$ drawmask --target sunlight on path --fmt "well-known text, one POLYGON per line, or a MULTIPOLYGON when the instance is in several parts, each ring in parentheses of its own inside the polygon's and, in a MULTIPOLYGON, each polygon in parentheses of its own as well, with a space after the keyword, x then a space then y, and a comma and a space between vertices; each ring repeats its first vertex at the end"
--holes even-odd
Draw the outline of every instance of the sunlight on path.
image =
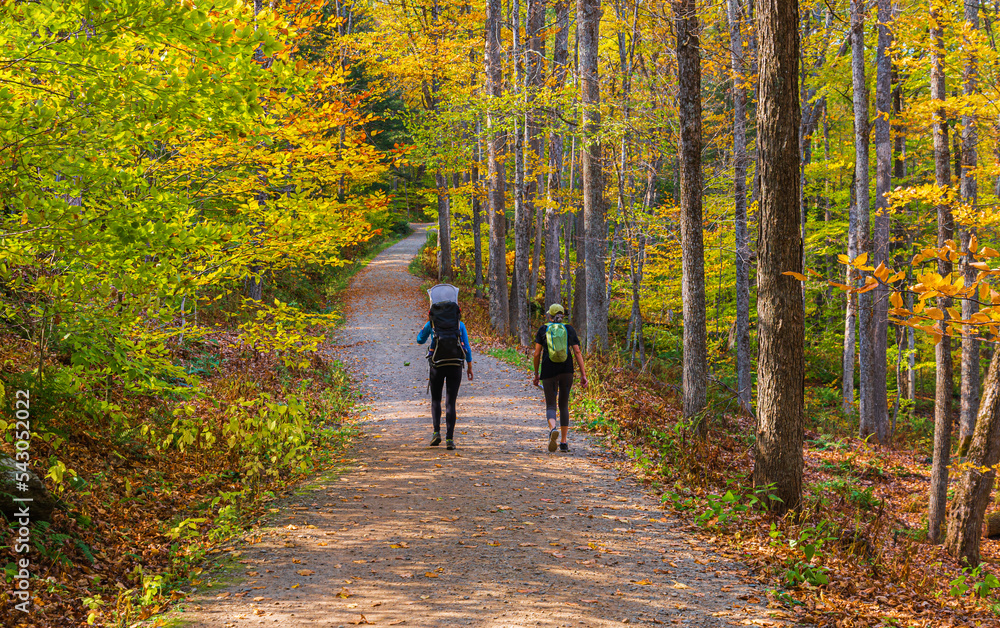
POLYGON ((416 333, 426 320, 428 305, 420 283, 406 268, 426 238, 422 229, 382 254, 358 275, 345 295, 347 320, 340 339, 361 382, 370 413, 366 437, 353 453, 357 465, 351 473, 298 500, 263 529, 262 540, 244 553, 247 580, 207 600, 183 616, 201 626, 516 626, 619 626, 639 623, 694 626, 784 625, 761 606, 765 595, 741 579, 747 568, 712 553, 702 542, 679 531, 630 480, 618 477, 597 446, 571 431, 572 454, 548 454, 541 393, 531 386, 527 374, 477 352, 473 337, 476 381, 462 383, 455 451, 427 447, 430 427, 425 348, 415 344, 416 333))

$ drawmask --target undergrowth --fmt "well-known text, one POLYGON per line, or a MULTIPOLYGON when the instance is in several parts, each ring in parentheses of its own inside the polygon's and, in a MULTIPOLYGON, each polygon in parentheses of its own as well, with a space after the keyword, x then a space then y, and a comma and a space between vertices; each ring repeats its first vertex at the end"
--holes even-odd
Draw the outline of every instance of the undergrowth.
MULTIPOLYGON (((344 463, 343 452, 358 432, 352 418, 356 396, 346 370, 324 343, 325 328, 302 329, 320 342, 295 350, 238 342, 237 327, 248 322, 230 315, 222 298, 198 310, 201 326, 213 330, 175 343, 170 358, 190 380, 159 396, 136 394, 118 384, 112 375, 98 394, 74 388, 71 373, 56 350, 49 354, 39 375, 36 348, 24 340, 5 337, 0 349, 2 387, 8 394, 0 420, 0 453, 13 454, 13 419, 7 413, 13 391, 30 387, 33 400, 31 454, 35 469, 62 503, 50 522, 33 522, 31 557, 32 612, 25 616, 13 609, 11 595, 0 596, 0 624, 45 626, 91 624, 128 627, 183 598, 185 589, 201 585, 213 559, 241 540, 274 500, 308 476, 344 463)), ((315 312, 336 311, 337 294, 366 262, 404 232, 352 252, 355 262, 332 269, 308 269, 270 278, 265 296, 315 312)), ((19 556, 12 550, 18 524, 12 521, 0 545, 0 560, 7 588, 13 586, 19 556)))

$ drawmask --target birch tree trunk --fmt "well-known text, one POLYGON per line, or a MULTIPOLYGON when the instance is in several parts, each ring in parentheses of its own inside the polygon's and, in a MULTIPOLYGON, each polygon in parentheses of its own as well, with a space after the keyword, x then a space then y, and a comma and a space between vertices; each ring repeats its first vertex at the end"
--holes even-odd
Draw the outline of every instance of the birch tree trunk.
MULTIPOLYGON (((492 102, 487 114, 488 149, 487 198, 487 209, 489 220, 489 286, 490 318, 493 329, 502 335, 509 332, 506 260, 505 168, 503 160, 504 136, 492 102)), ((484 58, 487 95, 491 102, 502 97, 502 48, 501 25, 502 17, 500 0, 488 0, 486 7, 486 37, 484 58)))
MULTIPOLYGON (((963 455, 974 432, 979 401, 980 346, 971 326, 965 326, 962 342, 960 429, 959 444, 959 455, 963 455)), ((978 165, 978 137, 977 120, 974 115, 964 114, 962 120, 962 153, 961 194, 963 202, 971 208, 975 208, 978 200, 978 190, 975 172, 978 165)), ((974 96, 977 92, 978 58, 970 51, 964 70, 964 92, 966 96, 974 96)), ((979 29, 978 0, 964 0, 966 26, 974 32, 979 29)), ((973 254, 969 253, 961 258, 960 262, 966 285, 970 285, 976 280, 977 272, 970 264, 976 261, 973 254)), ((962 299, 962 317, 967 320, 978 311, 977 301, 971 299, 962 299)), ((974 226, 966 226, 961 231, 962 250, 968 250, 976 231, 974 226)), ((971 49, 970 42, 964 41, 965 46, 971 49)))
POLYGON ((707 395, 707 373, 706 318, 702 212, 701 134, 701 82, 699 32, 696 4, 696 0, 677 0, 674 4, 678 73, 678 104, 680 128, 680 205, 682 260, 683 360, 683 415, 686 420, 697 420, 697 431, 702 436, 707 434, 707 422, 699 417, 705 407, 707 395))
POLYGON ((600 0, 577 0, 577 14, 580 42, 581 99, 583 107, 582 127, 584 142, 581 158, 582 162, 586 260, 585 264, 587 327, 585 347, 588 351, 605 351, 608 347, 608 309, 605 286, 605 263, 607 244, 607 231, 605 219, 605 204, 602 165, 602 146, 597 134, 601 123, 599 74, 598 65, 599 27, 602 12, 600 0))
POLYGON ((746 180, 747 174, 746 131, 747 116, 746 112, 747 92, 743 84, 746 73, 742 35, 743 9, 740 0, 728 0, 728 10, 732 69, 734 77, 733 92, 733 122, 734 200, 734 218, 736 253, 736 354, 737 394, 742 408, 752 414, 752 384, 750 368, 750 340, 749 336, 750 300, 750 249, 747 223, 746 180))
POLYGON ((760 191, 759 259, 757 312, 759 329, 758 386, 758 405, 753 478, 755 487, 773 486, 773 493, 782 500, 767 504, 772 511, 782 513, 800 506, 803 464, 804 338, 804 313, 799 281, 782 273, 801 270, 801 243, 799 201, 799 148, 798 133, 801 115, 797 82, 788 77, 797 77, 800 52, 798 0, 761 0, 755 11, 759 52, 759 98, 756 118, 760 191))
MULTIPOLYGON (((935 419, 934 442, 929 504, 928 538, 931 543, 940 543, 942 539, 942 524, 944 520, 947 501, 948 467, 950 455, 952 422, 951 411, 952 380, 951 338, 945 334, 948 316, 947 309, 951 304, 952 299, 942 296, 937 299, 937 306, 944 314, 944 319, 938 322, 942 336, 935 348, 936 373, 935 384, 935 419)), ((944 55, 943 30, 939 22, 939 0, 930 0, 931 66, 931 98, 935 103, 933 134, 936 185, 942 189, 948 189, 951 181, 951 170, 949 160, 948 128, 946 114, 943 104, 946 97, 946 84, 944 70, 944 55)), ((938 222, 937 231, 937 246, 942 247, 952 236, 952 222, 951 209, 944 200, 936 208, 938 222)), ((952 271, 952 263, 938 258, 938 273, 944 277, 952 271)))

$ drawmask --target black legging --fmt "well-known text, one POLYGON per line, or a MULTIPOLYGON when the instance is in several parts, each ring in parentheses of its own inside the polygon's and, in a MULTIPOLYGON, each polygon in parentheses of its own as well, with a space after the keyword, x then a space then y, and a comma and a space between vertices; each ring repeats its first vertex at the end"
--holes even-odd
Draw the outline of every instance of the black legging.
POLYGON ((445 384, 447 393, 445 409, 446 424, 447 428, 446 438, 451 440, 454 436, 454 429, 457 415, 456 403, 462 376, 462 367, 456 366, 431 367, 429 376, 431 397, 431 409, 434 432, 440 432, 441 406, 442 390, 445 384))
POLYGON ((561 374, 542 380, 543 389, 545 397, 547 419, 556 420, 557 396, 558 398, 558 414, 561 427, 569 427, 569 397, 575 374, 571 372, 561 374))

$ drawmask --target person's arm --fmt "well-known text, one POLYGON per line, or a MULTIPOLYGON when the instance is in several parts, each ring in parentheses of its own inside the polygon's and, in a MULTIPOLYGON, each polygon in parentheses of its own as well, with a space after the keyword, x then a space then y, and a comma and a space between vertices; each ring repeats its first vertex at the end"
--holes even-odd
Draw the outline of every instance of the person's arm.
POLYGON ((431 334, 432 330, 430 321, 428 321, 418 334, 417 339, 417 343, 421 345, 425 343, 431 334))
MULTIPOLYGON (((588 383, 588 379, 586 375, 586 371, 580 345, 578 344, 572 347, 581 374, 580 383, 585 389, 588 383)), ((536 348, 536 353, 539 351, 536 348)))
POLYGON ((467 357, 467 377, 470 382, 474 379, 472 365, 472 353, 466 327, 464 323, 460 322, 461 341, 467 357))
POLYGON ((533 364, 534 375, 533 384, 537 387, 539 386, 540 378, 540 373, 539 371, 542 352, 543 348, 541 344, 535 343, 534 347, 533 364))

